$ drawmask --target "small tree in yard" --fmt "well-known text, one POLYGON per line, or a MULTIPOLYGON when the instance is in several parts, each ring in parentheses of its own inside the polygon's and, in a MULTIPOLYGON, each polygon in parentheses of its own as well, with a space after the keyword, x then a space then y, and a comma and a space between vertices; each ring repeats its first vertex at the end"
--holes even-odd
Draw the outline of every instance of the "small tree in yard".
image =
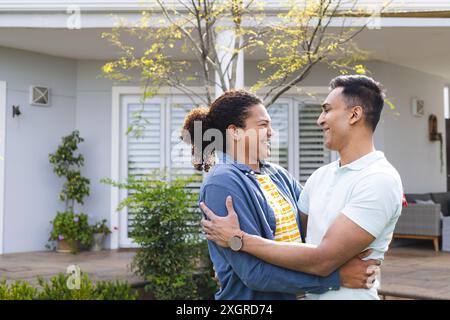
POLYGON ((54 171, 58 177, 64 177, 66 181, 65 182, 62 190, 59 195, 59 199, 65 202, 65 211, 73 212, 75 202, 83 204, 83 198, 89 195, 89 179, 82 177, 79 169, 84 165, 84 158, 82 154, 74 155, 78 148, 78 144, 85 140, 79 136, 79 131, 76 130, 69 135, 62 138, 62 143, 58 148, 55 153, 49 155, 50 163, 54 165, 54 171))
POLYGON ((336 0, 319 0, 281 1, 277 9, 279 13, 275 15, 273 8, 264 8, 264 1, 222 0, 176 0, 169 3, 162 0, 156 0, 156 8, 143 11, 141 20, 136 23, 128 23, 122 20, 118 27, 103 35, 110 43, 119 49, 120 57, 103 65, 103 74, 112 79, 122 81, 131 81, 134 73, 140 74, 140 81, 145 90, 144 98, 156 94, 161 86, 170 86, 183 92, 189 97, 199 99, 208 106, 214 98, 214 87, 218 87, 223 91, 234 88, 237 80, 239 54, 244 51, 247 56, 259 51, 263 57, 258 64, 261 78, 252 84, 251 90, 256 91, 265 87, 264 101, 267 108, 271 105, 283 94, 291 89, 299 87, 317 65, 321 63, 341 72, 366 73, 365 67, 361 63, 365 58, 365 53, 358 49, 353 40, 374 18, 379 16, 386 7, 380 6, 371 9, 358 4, 357 0, 344 1, 336 0), (362 26, 352 28, 348 17, 366 19, 362 26), (202 92, 194 91, 190 87, 193 83, 200 84, 203 88, 202 92), (194 63, 200 68, 193 73, 189 71, 194 63), (132 45, 137 42, 144 44, 144 48, 136 48, 132 45), (180 58, 179 51, 189 58, 180 58))
POLYGON ((53 225, 49 240, 66 241, 70 245, 70 250, 74 253, 78 251, 78 244, 89 246, 92 240, 92 230, 89 225, 87 215, 82 213, 78 214, 74 213, 74 208, 75 202, 83 205, 83 198, 89 195, 89 179, 82 176, 79 169, 84 165, 84 157, 80 154, 75 154, 78 148, 78 144, 84 141, 79 135, 79 131, 74 131, 69 135, 62 138, 62 144, 58 146, 57 150, 49 156, 50 163, 54 165, 54 171, 58 177, 66 178, 62 190, 59 195, 59 199, 65 203, 65 207, 64 212, 58 212, 56 218, 51 222, 53 225))

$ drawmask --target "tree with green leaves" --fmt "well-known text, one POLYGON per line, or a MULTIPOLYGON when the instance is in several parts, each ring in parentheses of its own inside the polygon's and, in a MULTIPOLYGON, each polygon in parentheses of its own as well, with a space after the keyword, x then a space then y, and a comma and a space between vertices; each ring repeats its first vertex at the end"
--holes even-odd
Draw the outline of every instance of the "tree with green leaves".
POLYGON ((75 130, 69 135, 62 138, 62 144, 59 145, 55 153, 49 154, 50 163, 54 165, 54 171, 58 177, 64 177, 66 181, 64 183, 63 188, 59 195, 59 199, 65 202, 65 212, 74 212, 74 203, 84 204, 83 199, 84 197, 89 195, 89 187, 90 181, 81 175, 80 169, 84 164, 84 156, 81 154, 76 155, 75 153, 78 148, 78 144, 85 140, 79 136, 79 131, 75 130))
POLYGON ((266 107, 271 105, 288 90, 297 89, 317 65, 324 64, 343 73, 350 72, 364 74, 366 70, 363 64, 366 54, 355 45, 354 38, 382 13, 386 6, 365 7, 356 0, 345 1, 337 0, 290 0, 278 2, 276 8, 261 0, 177 0, 171 1, 155 0, 142 13, 142 17, 138 22, 130 23, 122 19, 117 27, 102 36, 120 51, 120 57, 103 65, 103 74, 110 79, 121 81, 135 81, 134 75, 139 73, 139 81, 144 89, 144 98, 155 95, 162 86, 174 88, 207 105, 211 104, 217 90, 223 91, 244 85, 238 81, 242 54, 251 55, 255 53, 262 57, 258 63, 259 79, 250 86, 252 91, 262 90, 266 107), (358 18, 365 23, 352 27, 351 18, 358 18), (191 89, 194 84, 203 88, 200 92, 191 89), (132 44, 141 43, 138 48, 132 44))
POLYGON ((65 181, 62 189, 59 195, 59 199, 65 202, 65 210, 57 213, 56 217, 50 222, 53 226, 49 238, 50 241, 58 241, 58 250, 63 250, 60 246, 62 241, 66 242, 69 246, 72 253, 77 253, 82 246, 89 247, 92 241, 92 235, 93 229, 89 226, 87 214, 82 213, 78 214, 74 213, 74 208, 75 202, 79 204, 84 204, 83 198, 89 195, 89 187, 90 181, 81 175, 80 169, 84 164, 84 158, 82 154, 75 154, 78 148, 78 144, 85 140, 80 137, 78 129, 69 135, 62 138, 62 142, 54 153, 48 155, 50 162, 54 167, 54 171, 58 177, 64 177, 65 181))

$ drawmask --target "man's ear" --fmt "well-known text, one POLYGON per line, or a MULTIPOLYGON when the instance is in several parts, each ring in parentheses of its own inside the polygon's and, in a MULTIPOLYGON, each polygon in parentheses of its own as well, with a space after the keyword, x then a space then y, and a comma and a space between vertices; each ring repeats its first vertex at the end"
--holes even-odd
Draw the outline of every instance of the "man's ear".
POLYGON ((352 125, 360 121, 362 121, 361 120, 363 116, 363 108, 360 106, 356 106, 352 107, 350 119, 350 124, 352 124, 352 125))

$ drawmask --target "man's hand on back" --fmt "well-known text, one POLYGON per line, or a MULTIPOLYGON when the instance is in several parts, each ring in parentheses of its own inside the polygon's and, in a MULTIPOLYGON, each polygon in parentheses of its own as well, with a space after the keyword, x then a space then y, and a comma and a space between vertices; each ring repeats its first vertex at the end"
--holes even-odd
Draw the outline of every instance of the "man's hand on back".
POLYGON ((371 250, 366 250, 357 256, 351 259, 342 266, 339 270, 341 282, 341 287, 354 288, 371 288, 380 272, 381 260, 361 260, 371 254, 371 250))

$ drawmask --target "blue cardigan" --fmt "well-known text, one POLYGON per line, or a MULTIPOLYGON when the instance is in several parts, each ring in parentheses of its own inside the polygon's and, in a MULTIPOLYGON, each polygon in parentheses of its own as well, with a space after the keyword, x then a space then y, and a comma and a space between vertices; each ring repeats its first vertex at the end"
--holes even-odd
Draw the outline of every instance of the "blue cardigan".
MULTIPOLYGON (((262 300, 269 299, 296 299, 296 293, 322 293, 326 291, 339 289, 340 283, 339 272, 336 271, 327 277, 322 277, 289 270, 265 262, 253 256, 243 252, 235 252, 230 249, 217 246, 213 241, 208 241, 209 253, 221 284, 221 290, 215 294, 216 299, 262 300)), ((200 190, 199 202, 203 202, 218 215, 223 216, 227 215, 225 200, 228 195, 232 195, 234 207, 238 215, 241 229, 250 234, 273 240, 276 226, 275 216, 256 180, 252 169, 245 165, 236 161, 226 154, 218 152, 219 162, 211 170, 206 177, 200 190)), ((268 172, 280 191, 287 196, 299 212, 297 204, 301 190, 301 185, 283 168, 277 165, 263 162, 261 166, 264 172, 268 172)), ((297 214, 297 221, 303 238, 300 220, 297 214)))

